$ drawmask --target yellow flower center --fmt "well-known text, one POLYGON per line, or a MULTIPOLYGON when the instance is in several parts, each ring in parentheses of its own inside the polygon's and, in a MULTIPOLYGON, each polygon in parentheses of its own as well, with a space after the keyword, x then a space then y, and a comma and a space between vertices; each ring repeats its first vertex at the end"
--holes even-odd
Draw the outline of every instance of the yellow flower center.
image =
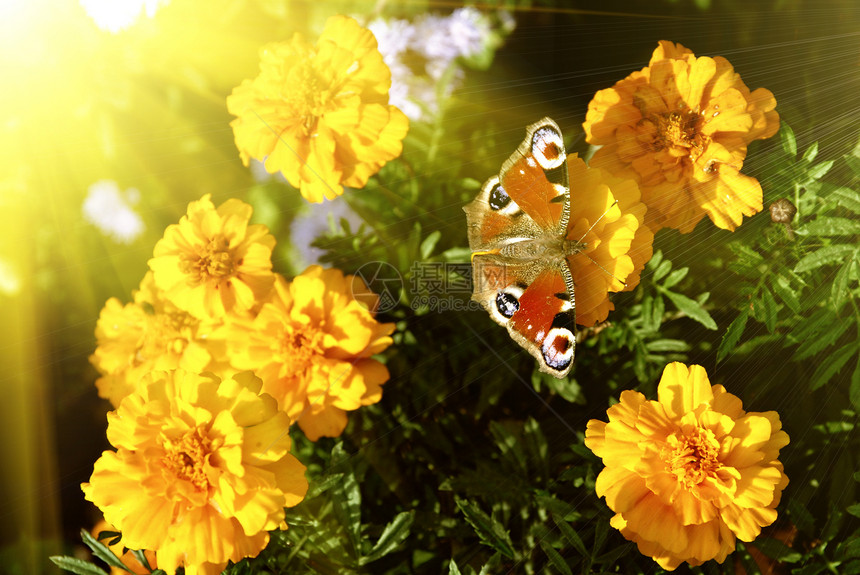
POLYGON ((341 89, 340 83, 324 77, 314 68, 313 61, 309 60, 296 65, 289 74, 285 86, 285 100, 295 115, 300 117, 305 136, 310 136, 316 130, 317 120, 324 115, 329 108, 332 101, 341 89))
POLYGON ((189 342, 196 326, 200 323, 198 319, 185 312, 180 311, 169 313, 165 312, 159 313, 154 313, 150 311, 147 315, 147 324, 143 339, 140 342, 135 354, 135 361, 137 365, 150 361, 156 360, 166 353, 170 353, 181 356, 189 342))
POLYGON ((655 144, 659 149, 667 149, 674 155, 688 156, 694 162, 704 151, 709 139, 700 133, 702 116, 689 109, 682 109, 676 111, 652 116, 651 120, 655 125, 657 129, 655 144))
POLYGON ((185 274, 191 277, 194 282, 198 284, 207 282, 212 279, 216 280, 233 275, 235 268, 232 254, 229 248, 229 240, 221 235, 211 239, 207 245, 193 253, 182 254, 180 262, 180 270, 185 274))
POLYGON ((162 462, 166 469, 178 479, 188 481, 200 492, 207 491, 210 487, 205 469, 205 465, 209 455, 214 451, 213 442, 199 426, 176 440, 166 439, 163 445, 166 454, 162 457, 162 462))
POLYGON ((297 375, 302 373, 310 367, 319 358, 323 358, 325 350, 322 345, 324 333, 318 329, 307 326, 285 333, 281 343, 281 355, 284 359, 285 366, 289 375, 297 375))
POLYGON ((714 475, 722 465, 718 460, 719 444, 714 435, 710 430, 695 428, 686 432, 672 434, 668 439, 669 446, 664 449, 662 456, 667 471, 676 475, 681 482, 689 489, 699 484, 709 477, 714 475))

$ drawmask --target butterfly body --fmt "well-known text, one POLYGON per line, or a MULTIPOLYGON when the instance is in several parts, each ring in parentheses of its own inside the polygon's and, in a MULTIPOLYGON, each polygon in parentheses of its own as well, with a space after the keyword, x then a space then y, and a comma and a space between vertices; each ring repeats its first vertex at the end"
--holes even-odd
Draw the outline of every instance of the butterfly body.
POLYGON ((570 200, 566 155, 560 128, 548 117, 528 127, 525 140, 504 164, 498 176, 491 177, 482 187, 476 199, 465 207, 473 268, 473 299, 481 303, 494 321, 506 327, 512 338, 537 359, 541 371, 563 378, 572 368, 575 343, 575 312, 574 287, 568 258, 584 248, 582 242, 569 238, 570 200))

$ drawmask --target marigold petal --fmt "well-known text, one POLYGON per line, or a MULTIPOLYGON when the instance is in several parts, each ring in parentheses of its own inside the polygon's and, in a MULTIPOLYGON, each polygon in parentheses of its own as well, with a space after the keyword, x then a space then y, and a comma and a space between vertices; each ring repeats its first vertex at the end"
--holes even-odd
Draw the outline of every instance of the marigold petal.
POLYGON ((665 367, 658 388, 658 401, 666 408, 667 414, 671 417, 679 417, 685 413, 693 411, 700 405, 709 404, 713 399, 713 395, 706 371, 701 366, 695 365, 688 367, 678 362, 672 362, 665 367))
POLYGON ((633 532, 643 539, 650 541, 659 541, 664 548, 673 553, 681 553, 688 545, 687 530, 683 527, 675 514, 673 508, 662 503, 658 497, 652 494, 647 494, 632 507, 623 514, 627 522, 627 529, 633 532))
POLYGON ((324 408, 316 412, 309 410, 305 412, 296 419, 299 426, 308 438, 312 441, 316 441, 321 437, 338 437, 346 427, 347 421, 346 411, 332 406, 325 406, 324 408))

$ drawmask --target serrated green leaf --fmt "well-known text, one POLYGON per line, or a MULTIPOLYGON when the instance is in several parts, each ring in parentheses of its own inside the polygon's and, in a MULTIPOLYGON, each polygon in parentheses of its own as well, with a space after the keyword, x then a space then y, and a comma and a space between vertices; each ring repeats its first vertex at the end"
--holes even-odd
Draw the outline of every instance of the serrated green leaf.
POLYGON ((668 289, 676 285, 685 278, 689 271, 689 268, 685 267, 683 268, 677 269, 670 273, 662 284, 664 288, 668 289))
POLYGON ((779 131, 780 141, 783 149, 785 153, 793 158, 796 157, 797 153, 796 139, 793 131, 786 123, 782 123, 779 131))
POLYGON ((667 260, 663 260, 661 264, 657 266, 654 272, 652 280, 655 282, 657 282, 667 275, 671 271, 672 265, 671 261, 667 260))
POLYGON ((850 322, 836 321, 832 313, 817 314, 802 325, 803 332, 798 333, 798 340, 802 342, 796 353, 792 358, 793 361, 802 361, 819 353, 836 342, 852 323, 850 322), (807 329, 807 324, 815 322, 812 330, 807 329))
POLYGON ((823 247, 803 257, 794 268, 795 273, 802 273, 843 260, 848 254, 855 254, 857 250, 857 246, 849 244, 838 244, 823 247))
POLYGON ((87 530, 83 529, 80 531, 83 542, 90 548, 94 555, 112 567, 116 567, 132 574, 132 572, 109 548, 109 547, 90 534, 87 530))
POLYGON ((773 294, 764 285, 760 291, 759 296, 756 301, 756 309, 753 311, 757 311, 756 316, 765 326, 770 333, 774 333, 776 325, 778 312, 776 303, 773 294))
POLYGON ((717 354, 717 362, 722 361, 728 354, 732 352, 739 341, 744 331, 749 315, 749 308, 745 307, 740 313, 732 322, 727 329, 721 340, 717 354))
POLYGON ((81 559, 67 556, 52 556, 48 558, 60 568, 78 575, 108 575, 105 571, 93 564, 81 559))
POLYGON ((795 230, 798 235, 809 235, 825 237, 846 236, 857 235, 860 231, 860 221, 853 219, 837 217, 820 217, 800 227, 795 230))
POLYGON ((838 205, 860 215, 860 194, 852 189, 845 187, 841 187, 831 192, 826 199, 830 200, 834 200, 838 205))
POLYGON ((717 326, 715 322, 704 308, 695 301, 681 294, 665 290, 661 290, 672 303, 682 312, 690 318, 698 322, 708 329, 716 330, 717 326))
POLYGON ((802 558, 802 554, 792 549, 778 540, 766 537, 760 537, 755 541, 754 546, 767 556, 785 563, 794 563, 798 561, 802 558))
POLYGON ((852 342, 843 346, 828 356, 818 367, 810 380, 810 389, 814 391, 819 388, 828 383, 832 378, 847 362, 852 357, 858 353, 858 349, 857 342, 852 342))
POLYGON ((313 482, 306 495, 304 500, 310 500, 317 497, 332 487, 341 483, 342 481, 343 474, 339 473, 334 473, 336 474, 328 475, 317 481, 313 482))
POLYGON ((860 517, 860 503, 856 504, 854 504, 847 507, 846 510, 849 514, 853 515, 856 517, 860 517))
POLYGON ((834 164, 834 160, 826 161, 810 167, 807 172, 807 177, 812 180, 817 180, 824 176, 832 167, 834 164))
POLYGON ((430 234, 421 242, 420 249, 421 258, 425 260, 431 256, 436 245, 441 237, 441 231, 437 230, 430 234))
POLYGON ((494 575, 499 572, 499 567, 501 563, 502 559, 502 554, 497 551, 490 558, 482 567, 479 575, 494 575))
POLYGON ((774 281, 770 286, 773 291, 786 305, 790 310, 796 314, 799 314, 801 310, 800 306, 800 302, 795 291, 788 280, 782 276, 777 276, 774 281))
POLYGON ((860 158, 854 156, 848 155, 844 157, 846 163, 851 169, 855 176, 860 177, 860 158))
POLYGON ((386 526, 377 542, 368 554, 359 560, 360 566, 377 560, 393 551, 409 536, 411 527, 414 520, 414 511, 400 512, 391 522, 389 522, 386 526))
POLYGON ((851 268, 854 264, 855 260, 853 254, 838 270, 831 287, 831 296, 833 300, 835 309, 839 309, 844 299, 848 294, 848 287, 850 276, 851 268))
POLYGON ((338 520, 347 532, 351 545, 352 557, 357 558, 361 556, 361 495, 359 487, 352 470, 343 474, 342 481, 331 490, 333 507, 338 520))
POLYGON ((458 507, 463 513, 468 523, 473 527, 481 542, 497 551, 510 559, 514 558, 513 544, 508 533, 496 519, 487 514, 474 502, 456 497, 455 500, 458 507))
POLYGON ((573 572, 568 564, 564 560, 560 553, 549 544, 545 539, 541 539, 539 543, 541 547, 549 559, 551 564, 561 573, 565 575, 573 575, 573 572))
POLYGON ((819 146, 817 140, 807 148, 803 154, 802 161, 806 163, 810 163, 814 160, 818 153, 819 146))

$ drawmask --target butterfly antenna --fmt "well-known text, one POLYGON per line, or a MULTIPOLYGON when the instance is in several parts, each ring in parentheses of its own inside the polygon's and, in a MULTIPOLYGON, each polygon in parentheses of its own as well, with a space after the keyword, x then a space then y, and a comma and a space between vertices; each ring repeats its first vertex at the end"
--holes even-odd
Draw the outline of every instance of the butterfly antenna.
POLYGON ((582 241, 593 229, 600 221, 612 208, 618 204, 617 198, 604 212, 600 217, 595 220, 595 221, 589 228, 581 237, 577 242, 577 244, 582 243, 582 241))
MULTIPOLYGON (((618 204, 617 198, 589 228, 581 237, 577 242, 577 244, 581 244, 584 239, 611 209, 618 204)), ((596 266, 609 276, 622 284, 626 289, 627 283, 608 271, 596 261, 587 254, 583 254, 596 266)))

